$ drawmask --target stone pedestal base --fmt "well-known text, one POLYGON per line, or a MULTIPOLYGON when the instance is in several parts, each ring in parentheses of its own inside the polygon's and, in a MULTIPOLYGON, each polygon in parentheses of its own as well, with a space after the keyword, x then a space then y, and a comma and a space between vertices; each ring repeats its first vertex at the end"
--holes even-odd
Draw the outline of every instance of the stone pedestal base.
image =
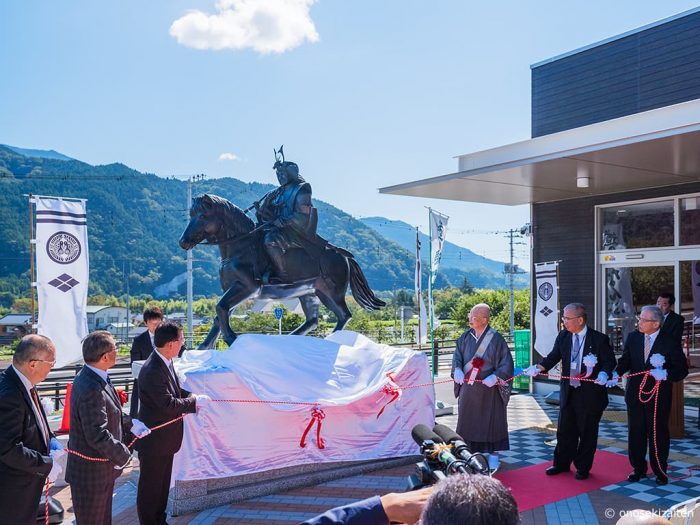
POLYGON ((421 455, 387 459, 364 461, 309 464, 232 477, 189 481, 176 481, 169 494, 169 510, 175 516, 198 511, 222 505, 276 493, 282 491, 300 487, 314 485, 324 482, 376 470, 411 464, 421 460, 421 455))

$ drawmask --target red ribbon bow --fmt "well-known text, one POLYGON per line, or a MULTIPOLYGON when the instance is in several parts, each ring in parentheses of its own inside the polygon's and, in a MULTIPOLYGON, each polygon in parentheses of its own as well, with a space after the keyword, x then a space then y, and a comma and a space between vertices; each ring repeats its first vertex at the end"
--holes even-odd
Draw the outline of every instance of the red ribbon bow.
POLYGON ((387 373, 388 382, 384 385, 382 389, 382 393, 387 394, 393 396, 381 409, 378 413, 376 417, 378 419, 384 411, 388 405, 400 398, 402 391, 401 389, 395 381, 391 373, 387 373))
POLYGON ((325 414, 323 410, 317 407, 313 407, 312 412, 311 419, 304 432, 301 438, 300 443, 300 448, 305 448, 306 444, 306 438, 314 423, 317 422, 316 435, 317 449, 325 449, 325 442, 320 434, 321 431, 322 421, 325 417, 325 414))
POLYGON ((481 369, 484 365, 484 359, 480 357, 474 357, 472 360, 472 364, 473 368, 481 369))

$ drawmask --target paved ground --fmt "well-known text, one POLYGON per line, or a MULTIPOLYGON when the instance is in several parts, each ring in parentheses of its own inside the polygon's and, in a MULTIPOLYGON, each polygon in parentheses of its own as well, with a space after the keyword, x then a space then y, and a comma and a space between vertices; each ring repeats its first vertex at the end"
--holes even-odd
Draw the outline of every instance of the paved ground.
MULTIPOLYGON (((405 489, 407 477, 415 468, 408 466, 379 471, 276 494, 169 519, 170 525, 224 525, 243 524, 288 525, 299 522, 333 507, 370 496, 405 489)), ((647 509, 660 512, 679 502, 700 496, 700 471, 692 471, 693 475, 681 480, 672 480, 667 486, 657 487, 652 478, 638 483, 619 483, 524 512, 521 519, 524 524, 594 524, 615 523, 622 510, 647 509)), ((552 446, 546 443, 553 438, 558 407, 546 404, 541 396, 521 394, 513 397, 509 407, 511 450, 502 455, 502 471, 510 470, 542 463, 542 476, 551 459, 552 446)), ((670 463, 672 467, 671 476, 681 477, 688 474, 688 467, 700 466, 700 431, 697 427, 697 408, 686 409, 686 439, 672 441, 670 463)), ((138 523, 135 508, 136 485, 138 478, 138 463, 125 472, 118 481, 115 491, 113 515, 115 525, 138 523)), ((613 407, 605 413, 600 430, 599 449, 626 454, 627 424, 623 406, 613 407)), ((52 489, 52 494, 62 502, 66 511, 66 524, 72 523, 70 487, 52 489)), ((452 401, 450 385, 439 385, 437 398, 452 401)), ((437 421, 455 428, 456 416, 441 416, 437 421)))

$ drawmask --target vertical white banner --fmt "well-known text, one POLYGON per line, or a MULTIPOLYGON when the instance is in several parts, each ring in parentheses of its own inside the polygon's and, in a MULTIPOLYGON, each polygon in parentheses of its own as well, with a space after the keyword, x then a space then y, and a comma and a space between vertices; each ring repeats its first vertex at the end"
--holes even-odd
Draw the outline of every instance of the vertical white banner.
MULTIPOLYGON (((621 327, 622 342, 626 340, 627 336, 637 328, 636 313, 633 298, 631 269, 627 267, 611 267, 606 269, 605 277, 606 287, 607 324, 621 327)), ((603 229, 603 244, 602 248, 604 251, 626 249, 623 233, 623 226, 619 224, 606 224, 603 229)))
POLYGON ((546 356, 551 350, 559 331, 559 321, 557 269, 558 262, 535 263, 535 279, 536 301, 534 322, 535 330, 535 336, 534 349, 542 356, 546 356))
POLYGON ((432 274, 431 283, 434 284, 440 262, 442 250, 447 230, 448 217, 441 214, 433 210, 430 210, 431 244, 431 270, 432 274))
POLYGON ((86 308, 89 273, 88 243, 85 201, 72 201, 42 197, 35 197, 36 229, 36 282, 39 308, 37 330, 39 334, 49 337, 56 345, 56 367, 61 367, 81 360, 82 356, 81 340, 88 334, 86 308))

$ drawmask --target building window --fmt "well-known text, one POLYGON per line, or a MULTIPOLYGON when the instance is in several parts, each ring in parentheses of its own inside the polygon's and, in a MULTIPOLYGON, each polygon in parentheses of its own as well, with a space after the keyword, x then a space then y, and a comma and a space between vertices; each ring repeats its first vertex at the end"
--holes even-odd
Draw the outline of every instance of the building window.
POLYGON ((667 247, 674 246, 674 205, 673 200, 620 205, 602 209, 602 229, 601 250, 642 249, 640 248, 667 247))
POLYGON ((680 198, 680 245, 696 245, 700 244, 700 197, 680 198))

